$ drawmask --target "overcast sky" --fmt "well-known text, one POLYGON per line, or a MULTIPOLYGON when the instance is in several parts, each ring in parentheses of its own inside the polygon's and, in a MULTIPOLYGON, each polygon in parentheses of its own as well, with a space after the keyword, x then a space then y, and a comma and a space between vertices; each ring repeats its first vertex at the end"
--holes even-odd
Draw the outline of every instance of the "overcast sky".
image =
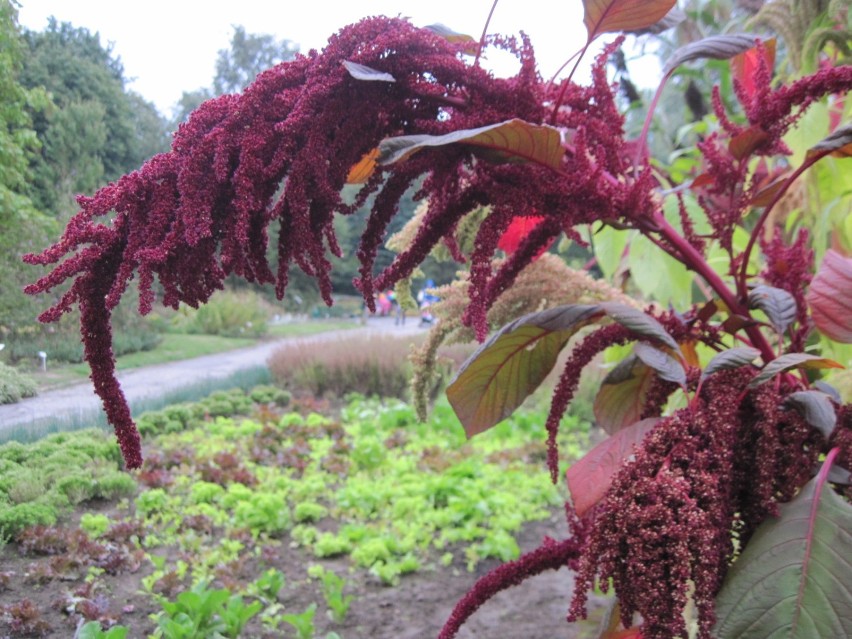
MULTIPOLYGON (((234 25, 243 25, 249 33, 272 35, 297 42, 303 52, 313 48, 322 48, 330 35, 346 25, 368 15, 402 15, 421 27, 440 22, 459 32, 469 34, 478 39, 492 4, 491 0, 420 0, 416 1, 368 0, 351 1, 329 0, 236 0, 147 0, 132 2, 117 0, 18 0, 20 24, 34 30, 44 30, 50 16, 99 33, 103 44, 112 43, 114 54, 121 58, 130 87, 152 102, 167 116, 183 92, 212 85, 217 51, 228 48, 234 25)), ((500 0, 488 31, 512 35, 524 30, 532 39, 543 76, 548 78, 584 43, 586 35, 581 0, 554 2, 550 0, 500 0)), ((577 74, 578 81, 588 76, 588 66, 583 66, 577 74)), ((498 73, 508 69, 496 61, 498 73)))

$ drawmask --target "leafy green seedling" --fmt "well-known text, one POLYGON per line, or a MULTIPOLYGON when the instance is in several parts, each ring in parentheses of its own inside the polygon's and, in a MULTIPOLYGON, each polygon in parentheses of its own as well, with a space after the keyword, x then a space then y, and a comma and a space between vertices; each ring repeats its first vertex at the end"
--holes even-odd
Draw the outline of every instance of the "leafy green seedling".
POLYGON ((76 639, 125 639, 129 630, 126 626, 116 626, 104 631, 98 621, 90 621, 83 625, 76 635, 76 639))
POLYGON ((285 584, 285 577, 284 573, 276 569, 272 568, 265 572, 253 582, 247 586, 247 594, 258 598, 266 604, 274 602, 277 598, 278 594, 285 584))
POLYGON ((344 621, 354 597, 350 595, 343 596, 343 590, 345 586, 345 580, 332 571, 324 569, 323 566, 315 565, 308 568, 308 574, 313 577, 321 579, 322 585, 322 590, 327 605, 329 618, 336 623, 341 623, 344 621))
POLYGON ((317 606, 316 603, 312 603, 303 613, 299 614, 292 613, 282 615, 282 620, 288 623, 296 630, 298 639, 314 639, 315 630, 314 619, 317 606))

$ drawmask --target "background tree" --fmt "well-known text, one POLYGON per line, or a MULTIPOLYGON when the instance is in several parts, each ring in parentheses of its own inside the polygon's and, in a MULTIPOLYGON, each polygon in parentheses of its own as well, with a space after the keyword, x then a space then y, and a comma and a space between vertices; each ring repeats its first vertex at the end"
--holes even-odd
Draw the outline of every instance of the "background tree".
POLYGON ((240 91, 253 81, 259 73, 284 61, 291 60, 298 52, 298 45, 290 40, 278 40, 272 35, 247 33, 243 26, 235 25, 229 48, 219 50, 215 66, 215 72, 211 87, 204 87, 184 92, 175 107, 172 120, 175 126, 186 119, 188 115, 205 101, 216 96, 240 91))
POLYGON ((56 230, 48 219, 40 213, 26 194, 27 182, 30 177, 28 160, 40 148, 28 111, 44 107, 48 101, 41 90, 28 90, 21 85, 18 78, 22 60, 22 44, 17 23, 17 12, 10 2, 3 0, 0 4, 0 340, 5 341, 9 334, 26 326, 35 324, 32 313, 38 308, 21 290, 31 276, 31 272, 23 273, 21 255, 43 244, 56 230))
POLYGON ((73 199, 77 193, 87 192, 136 168, 153 152, 166 151, 168 144, 166 121, 139 96, 126 90, 123 67, 120 60, 113 55, 111 46, 102 45, 98 34, 51 18, 44 32, 24 31, 26 49, 20 77, 21 83, 28 88, 44 87, 52 99, 52 106, 33 115, 33 125, 41 144, 40 153, 34 158, 31 197, 41 209, 50 214, 65 217, 77 209, 73 199))

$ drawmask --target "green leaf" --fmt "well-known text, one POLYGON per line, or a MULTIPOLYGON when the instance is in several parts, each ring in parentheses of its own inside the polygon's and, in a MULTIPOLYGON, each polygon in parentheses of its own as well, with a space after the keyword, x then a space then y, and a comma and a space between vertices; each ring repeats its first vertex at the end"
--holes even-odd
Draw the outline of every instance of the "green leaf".
POLYGON ((676 4, 676 0, 584 0, 584 23, 587 28, 589 42, 599 35, 605 33, 640 30, 651 26, 662 20, 676 4))
POLYGON ((711 36, 684 46, 676 50, 669 59, 663 70, 663 74, 667 76, 673 72, 677 67, 689 61, 711 58, 721 60, 731 58, 755 46, 757 36, 744 34, 730 34, 728 35, 711 36))
POLYGON ((614 476, 640 445, 645 436, 660 420, 659 418, 651 418, 642 420, 622 429, 596 446, 581 459, 570 466, 565 474, 575 512, 581 517, 601 499, 610 487, 614 476))
POLYGON ((379 164, 390 164, 403 160, 423 148, 444 146, 454 144, 462 144, 475 147, 484 152, 487 158, 502 162, 534 162, 558 171, 561 167, 564 152, 559 131, 552 126, 532 124, 519 119, 513 119, 508 121, 473 129, 455 131, 441 136, 423 135, 402 136, 384 139, 379 145, 379 164))
POLYGON ((674 339, 656 319, 642 311, 623 304, 612 302, 604 302, 598 306, 612 319, 637 335, 654 339, 669 347, 675 352, 679 352, 678 344, 674 339))
POLYGON ((377 70, 361 64, 346 60, 345 59, 342 63, 352 77, 359 80, 366 81, 377 81, 393 83, 397 81, 391 74, 377 70))
POLYGON ((794 298, 789 292, 775 287, 760 285, 750 291, 748 297, 749 308, 759 309, 765 313, 773 326, 778 333, 783 333, 796 318, 797 306, 794 298))
POLYGON ((819 430, 827 440, 830 437, 837 423, 837 417, 834 405, 829 395, 816 389, 791 393, 786 397, 785 404, 798 410, 809 424, 819 430))
POLYGON ((692 303, 693 274, 684 268, 683 264, 661 251, 647 237, 640 235, 630 240, 627 260, 632 280, 646 298, 656 300, 663 304, 670 304, 676 307, 685 307, 692 303))
POLYGON ((446 390, 446 394, 468 437, 487 430, 510 415, 541 383, 553 367, 560 352, 570 338, 581 328, 599 318, 603 314, 600 306, 568 305, 526 315, 506 325, 480 346, 463 364, 446 390))
POLYGON ((771 379, 778 374, 796 368, 811 369, 834 368, 845 368, 840 364, 830 359, 822 358, 818 356, 805 353, 790 353, 781 356, 770 362, 751 380, 748 386, 750 388, 754 388, 771 379))
POLYGON ((679 384, 685 387, 687 379, 685 371, 681 363, 663 351, 644 343, 637 343, 634 352, 641 361, 655 371, 661 379, 679 384))
POLYGON ((820 637, 852 637, 852 507, 825 483, 831 461, 827 461, 819 475, 810 481, 792 501, 780 507, 780 518, 767 520, 758 528, 741 555, 733 565, 717 598, 716 606, 717 622, 713 635, 719 639, 812 639, 820 637))
POLYGON ((747 365, 754 361, 760 355, 760 351, 754 348, 748 347, 738 347, 723 351, 715 356, 707 365, 701 375, 702 380, 721 370, 728 370, 747 365))
POLYGON ((653 369, 647 366, 635 355, 630 355, 619 363, 604 379, 593 403, 593 410, 597 425, 611 435, 640 420, 648 392, 655 378, 653 369))

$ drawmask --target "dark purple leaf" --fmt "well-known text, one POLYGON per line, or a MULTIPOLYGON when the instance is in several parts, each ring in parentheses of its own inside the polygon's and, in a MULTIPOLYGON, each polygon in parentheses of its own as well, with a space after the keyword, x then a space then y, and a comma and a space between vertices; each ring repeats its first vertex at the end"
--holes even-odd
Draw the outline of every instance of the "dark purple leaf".
POLYGON ((666 353, 645 343, 638 343, 635 347, 634 351, 641 361, 656 371, 659 377, 664 380, 676 383, 682 386, 686 384, 686 374, 681 363, 666 353))
POLYGON ((760 285, 751 290, 748 297, 749 307, 759 309, 765 313, 773 326, 779 333, 783 333, 796 318, 797 306, 794 298, 789 292, 775 287, 760 285))
POLYGON ((790 353, 778 357, 767 364, 749 383, 749 388, 754 388, 771 379, 778 374, 795 368, 812 369, 835 368, 844 368, 842 365, 833 360, 805 353, 790 353))
POLYGON ((638 335, 654 339, 669 347, 675 352, 679 352, 678 344, 656 319, 640 310, 626 305, 613 302, 606 302, 599 305, 610 318, 638 335))
POLYGON ((830 437, 837 423, 837 417, 834 405, 828 394, 815 390, 808 390, 791 393, 785 400, 785 404, 799 411, 808 423, 819 430, 827 440, 830 437))
POLYGON ((749 347, 738 347, 726 350, 714 356, 705 368, 701 376, 702 380, 721 370, 728 370, 747 365, 754 361, 760 354, 759 350, 749 347))
POLYGON ((744 34, 732 34, 728 35, 711 36, 684 46, 676 50, 663 69, 664 75, 669 75, 680 65, 690 61, 709 58, 716 59, 728 59, 755 46, 756 36, 744 34))

